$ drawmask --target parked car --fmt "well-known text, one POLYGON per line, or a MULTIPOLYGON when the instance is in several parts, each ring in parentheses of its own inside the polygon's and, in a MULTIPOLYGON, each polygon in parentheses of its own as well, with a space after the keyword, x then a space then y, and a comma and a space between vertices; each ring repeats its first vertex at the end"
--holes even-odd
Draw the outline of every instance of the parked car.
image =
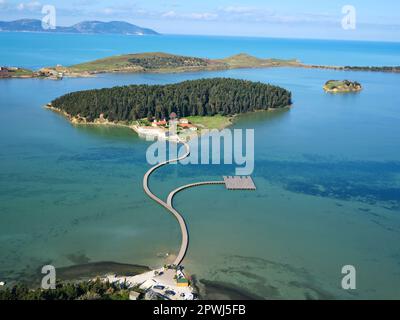
POLYGON ((153 289, 159 290, 163 290, 166 288, 164 286, 160 285, 157 285, 153 286, 153 289))

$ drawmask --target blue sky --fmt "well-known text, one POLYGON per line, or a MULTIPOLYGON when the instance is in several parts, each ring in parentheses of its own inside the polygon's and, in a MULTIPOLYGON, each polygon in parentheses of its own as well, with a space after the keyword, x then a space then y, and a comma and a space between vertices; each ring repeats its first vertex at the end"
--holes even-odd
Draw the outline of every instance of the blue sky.
POLYGON ((400 0, 358 0, 334 1, 312 0, 246 0, 146 0, 115 0, 111 1, 99 0, 0 0, 0 20, 11 20, 28 17, 41 19, 41 6, 50 4, 55 6, 57 11, 57 25, 69 25, 80 21, 93 19, 105 21, 118 20, 123 20, 146 27, 152 28, 162 33, 179 34, 192 34, 300 38, 343 39, 400 41, 400 0), (356 10, 356 30, 344 30, 340 24, 343 17, 342 10, 343 5, 352 5, 356 10))

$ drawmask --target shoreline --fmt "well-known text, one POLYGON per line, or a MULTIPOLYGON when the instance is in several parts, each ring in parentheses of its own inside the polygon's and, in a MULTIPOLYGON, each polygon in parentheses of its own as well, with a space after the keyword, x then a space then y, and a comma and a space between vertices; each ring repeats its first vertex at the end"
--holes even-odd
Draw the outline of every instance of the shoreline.
POLYGON ((17 67, 3 67, 3 71, 0 70, 0 79, 30 79, 34 78, 58 80, 65 78, 84 78, 95 77, 101 74, 169 74, 192 73, 212 71, 222 71, 248 69, 289 68, 315 69, 341 71, 395 73, 400 73, 400 66, 345 66, 306 64, 296 59, 289 60, 273 58, 260 58, 244 53, 240 53, 229 57, 216 59, 193 57, 188 57, 160 52, 148 52, 146 53, 136 53, 112 56, 64 67, 60 65, 47 67, 43 67, 37 70, 33 70, 17 67), (181 59, 187 59, 195 61, 190 65, 186 64, 181 59), (21 69, 26 74, 12 74, 21 69), (176 63, 172 66, 168 64, 171 60, 176 63))
POLYGON ((78 281, 91 279, 97 277, 102 277, 110 273, 111 273, 123 276, 132 276, 141 274, 152 270, 150 267, 142 265, 121 263, 117 262, 109 261, 100 261, 102 262, 97 262, 82 264, 80 264, 57 268, 57 274, 58 278, 62 281, 78 281))
MULTIPOLYGON (((75 284, 83 282, 92 281, 99 279, 102 281, 119 281, 132 278, 139 279, 150 272, 156 271, 158 269, 153 269, 147 266, 134 264, 111 261, 101 261, 82 264, 77 264, 56 268, 57 272, 57 279, 63 284, 75 284)), ((220 282, 204 278, 198 279, 196 275, 191 275, 191 287, 193 291, 198 297, 199 300, 218 299, 226 299, 231 300, 240 299, 245 300, 252 299, 263 300, 265 298, 249 292, 246 288, 238 286, 232 283, 220 282)), ((25 284, 29 289, 34 290, 40 288, 40 280, 43 276, 40 272, 31 277, 34 279, 32 282, 20 281, 16 279, 9 279, 4 288, 11 288, 16 285, 25 284)))
POLYGON ((137 133, 138 133, 136 125, 131 125, 125 124, 121 122, 111 122, 107 120, 96 119, 95 121, 88 121, 84 118, 75 117, 60 109, 54 107, 49 104, 45 104, 43 108, 59 114, 66 118, 71 124, 75 125, 96 126, 107 126, 122 127, 131 129, 137 133))
MULTIPOLYGON (((138 71, 122 70, 98 71, 77 73, 78 72, 68 73, 64 74, 64 78, 95 78, 99 75, 110 75, 147 74, 176 74, 191 73, 209 72, 220 71, 239 70, 270 69, 288 68, 293 69, 304 69, 327 70, 342 72, 364 72, 383 73, 396 74, 400 73, 400 67, 391 67, 394 71, 387 71, 383 70, 384 67, 351 67, 339 66, 317 65, 298 64, 300 65, 281 65, 259 66, 241 66, 225 68, 215 68, 192 70, 186 69, 188 70, 142 70, 138 71)), ((15 79, 24 77, 12 77, 15 79)), ((31 78, 40 78, 38 77, 32 76, 31 78)))
MULTIPOLYGON (((140 126, 135 124, 128 124, 121 122, 111 122, 105 119, 98 118, 93 121, 88 121, 82 117, 81 118, 73 116, 62 110, 54 107, 49 104, 45 104, 43 108, 59 114, 68 120, 72 125, 93 126, 103 126, 116 127, 127 128, 133 130, 138 136, 142 136, 139 131, 140 126)), ((229 127, 233 125, 241 115, 240 114, 237 114, 227 117, 227 121, 228 123, 221 128, 216 129, 216 130, 220 131, 229 127)), ((215 129, 203 128, 199 128, 199 131, 192 135, 201 136, 203 130, 215 130, 215 129)), ((277 111, 273 110, 267 109, 269 110, 257 110, 252 112, 264 112, 277 111)), ((289 106, 280 109, 287 109, 291 108, 291 106, 289 106)), ((192 137, 191 135, 187 137, 192 137)))
POLYGON ((326 93, 337 94, 355 93, 358 93, 362 91, 362 89, 353 90, 349 89, 343 89, 345 90, 337 89, 331 89, 324 87, 323 88, 326 93))
MULTIPOLYGON (((341 72, 366 72, 379 73, 400 74, 400 67, 389 67, 393 70, 383 70, 387 67, 352 67, 321 65, 311 65, 301 64, 299 65, 287 65, 265 66, 242 66, 226 68, 216 68, 192 70, 142 70, 138 71, 124 70, 98 71, 77 73, 78 72, 65 73, 62 78, 58 78, 35 75, 35 74, 24 76, 18 76, 0 77, 0 80, 13 79, 45 79, 61 81, 64 78, 74 79, 72 78, 95 78, 99 75, 109 75, 150 74, 172 74, 195 73, 206 72, 221 71, 253 69, 276 69, 280 68, 301 69, 329 70, 341 72)), ((31 71, 34 73, 37 71, 31 71)))
MULTIPOLYGON (((93 121, 89 122, 83 118, 74 117, 62 110, 54 107, 46 103, 43 108, 59 114, 68 120, 72 125, 81 126, 101 126, 118 127, 125 128, 129 129, 133 131, 140 137, 141 135, 139 131, 140 126, 132 124, 131 125, 121 122, 111 122, 105 119, 103 120, 98 118, 93 121)), ((198 124, 196 124, 200 127, 198 131, 192 134, 186 136, 189 138, 188 142, 195 136, 200 137, 207 133, 204 132, 204 130, 216 130, 221 131, 228 128, 232 126, 244 116, 257 113, 266 112, 270 113, 271 112, 287 111, 292 109, 293 105, 289 105, 282 108, 272 108, 265 110, 256 110, 242 114, 237 114, 227 117, 227 123, 221 127, 217 128, 203 128, 198 124)))

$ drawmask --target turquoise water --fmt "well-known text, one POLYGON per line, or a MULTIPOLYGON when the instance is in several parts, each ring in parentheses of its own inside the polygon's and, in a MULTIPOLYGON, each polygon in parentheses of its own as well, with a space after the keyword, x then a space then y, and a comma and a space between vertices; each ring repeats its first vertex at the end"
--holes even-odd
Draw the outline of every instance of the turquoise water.
MULTIPOLYGON (((205 77, 224 76, 274 83, 293 91, 294 104, 291 110, 243 116, 234 126, 238 128, 254 128, 256 153, 254 179, 258 188, 256 192, 229 192, 218 186, 189 190, 177 195, 175 205, 188 221, 191 242, 185 264, 189 272, 202 279, 231 284, 247 290, 260 297, 281 299, 294 298, 400 298, 400 146, 399 74, 360 73, 280 68, 180 74, 106 75, 93 78, 56 81, 34 79, 24 80, 4 80, 0 82, 2 123, 0 130, 0 279, 25 279, 46 263, 63 266, 91 261, 114 261, 159 266, 166 262, 159 253, 177 253, 180 239, 178 225, 170 215, 147 198, 142 189, 142 178, 147 168, 145 153, 149 144, 125 128, 73 127, 62 117, 42 108, 43 104, 66 92, 134 83, 168 83, 205 77), (365 89, 356 95, 331 95, 323 93, 322 86, 327 79, 347 78, 361 82, 365 89), (349 263, 357 268, 357 290, 350 292, 340 290, 341 268, 349 263)), ((152 188, 161 196, 178 186, 195 181, 214 179, 235 173, 232 166, 171 166, 160 169, 151 180, 152 188)), ((86 52, 85 47, 69 46, 66 53, 53 49, 56 42, 41 50, 48 51, 48 59, 40 52, 26 51, 26 58, 10 54, 16 47, 11 43, 9 52, 0 51, 0 64, 30 64, 40 66, 64 56, 65 62, 101 56, 101 48, 111 48, 107 35, 94 52, 86 52)), ((372 54, 380 57, 380 64, 399 64, 399 53, 380 44, 368 44, 373 49, 364 55, 355 51, 348 56, 359 54, 361 61, 368 61, 372 54)), ((184 37, 178 50, 179 37, 175 37, 175 50, 202 52, 197 41, 207 41, 201 37, 184 37), (191 48, 181 45, 192 41, 191 48)), ((162 38, 128 38, 152 49, 164 47, 164 51, 174 46, 162 38)), ((260 39, 227 38, 221 57, 230 50, 246 51, 246 43, 260 39)), ((307 60, 319 54, 314 50, 308 57, 298 46, 307 46, 297 39, 293 45, 293 56, 304 54, 307 60)), ((112 46, 111 52, 131 49, 119 39, 121 47, 112 46)), ((33 42, 44 35, 22 35, 33 42)), ((318 59, 336 59, 322 52, 318 59)), ((281 40, 287 47, 291 41, 281 40)), ((0 34, 13 39, 12 34, 0 34)), ((211 43, 220 42, 209 37, 211 43)), ((254 50, 263 50, 254 44, 254 50)))
POLYGON ((222 58, 243 52, 260 57, 269 57, 287 59, 299 59, 305 63, 333 65, 400 65, 400 43, 348 41, 336 41, 260 38, 232 37, 186 36, 175 36, 171 35, 159 36, 151 36, 97 35, 29 33, 0 33, 0 62, 5 65, 14 65, 31 68, 38 68, 55 64, 69 65, 118 54, 123 54, 139 52, 154 52, 159 51, 178 54, 212 58, 222 58))

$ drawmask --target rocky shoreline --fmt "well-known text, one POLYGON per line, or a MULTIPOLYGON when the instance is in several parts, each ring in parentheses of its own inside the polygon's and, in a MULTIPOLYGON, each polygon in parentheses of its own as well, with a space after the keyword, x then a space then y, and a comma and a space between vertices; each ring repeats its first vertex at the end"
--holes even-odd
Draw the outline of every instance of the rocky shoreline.
POLYGON ((358 92, 362 90, 362 85, 359 83, 355 81, 343 80, 328 80, 323 87, 324 90, 329 93, 345 93, 358 92))

